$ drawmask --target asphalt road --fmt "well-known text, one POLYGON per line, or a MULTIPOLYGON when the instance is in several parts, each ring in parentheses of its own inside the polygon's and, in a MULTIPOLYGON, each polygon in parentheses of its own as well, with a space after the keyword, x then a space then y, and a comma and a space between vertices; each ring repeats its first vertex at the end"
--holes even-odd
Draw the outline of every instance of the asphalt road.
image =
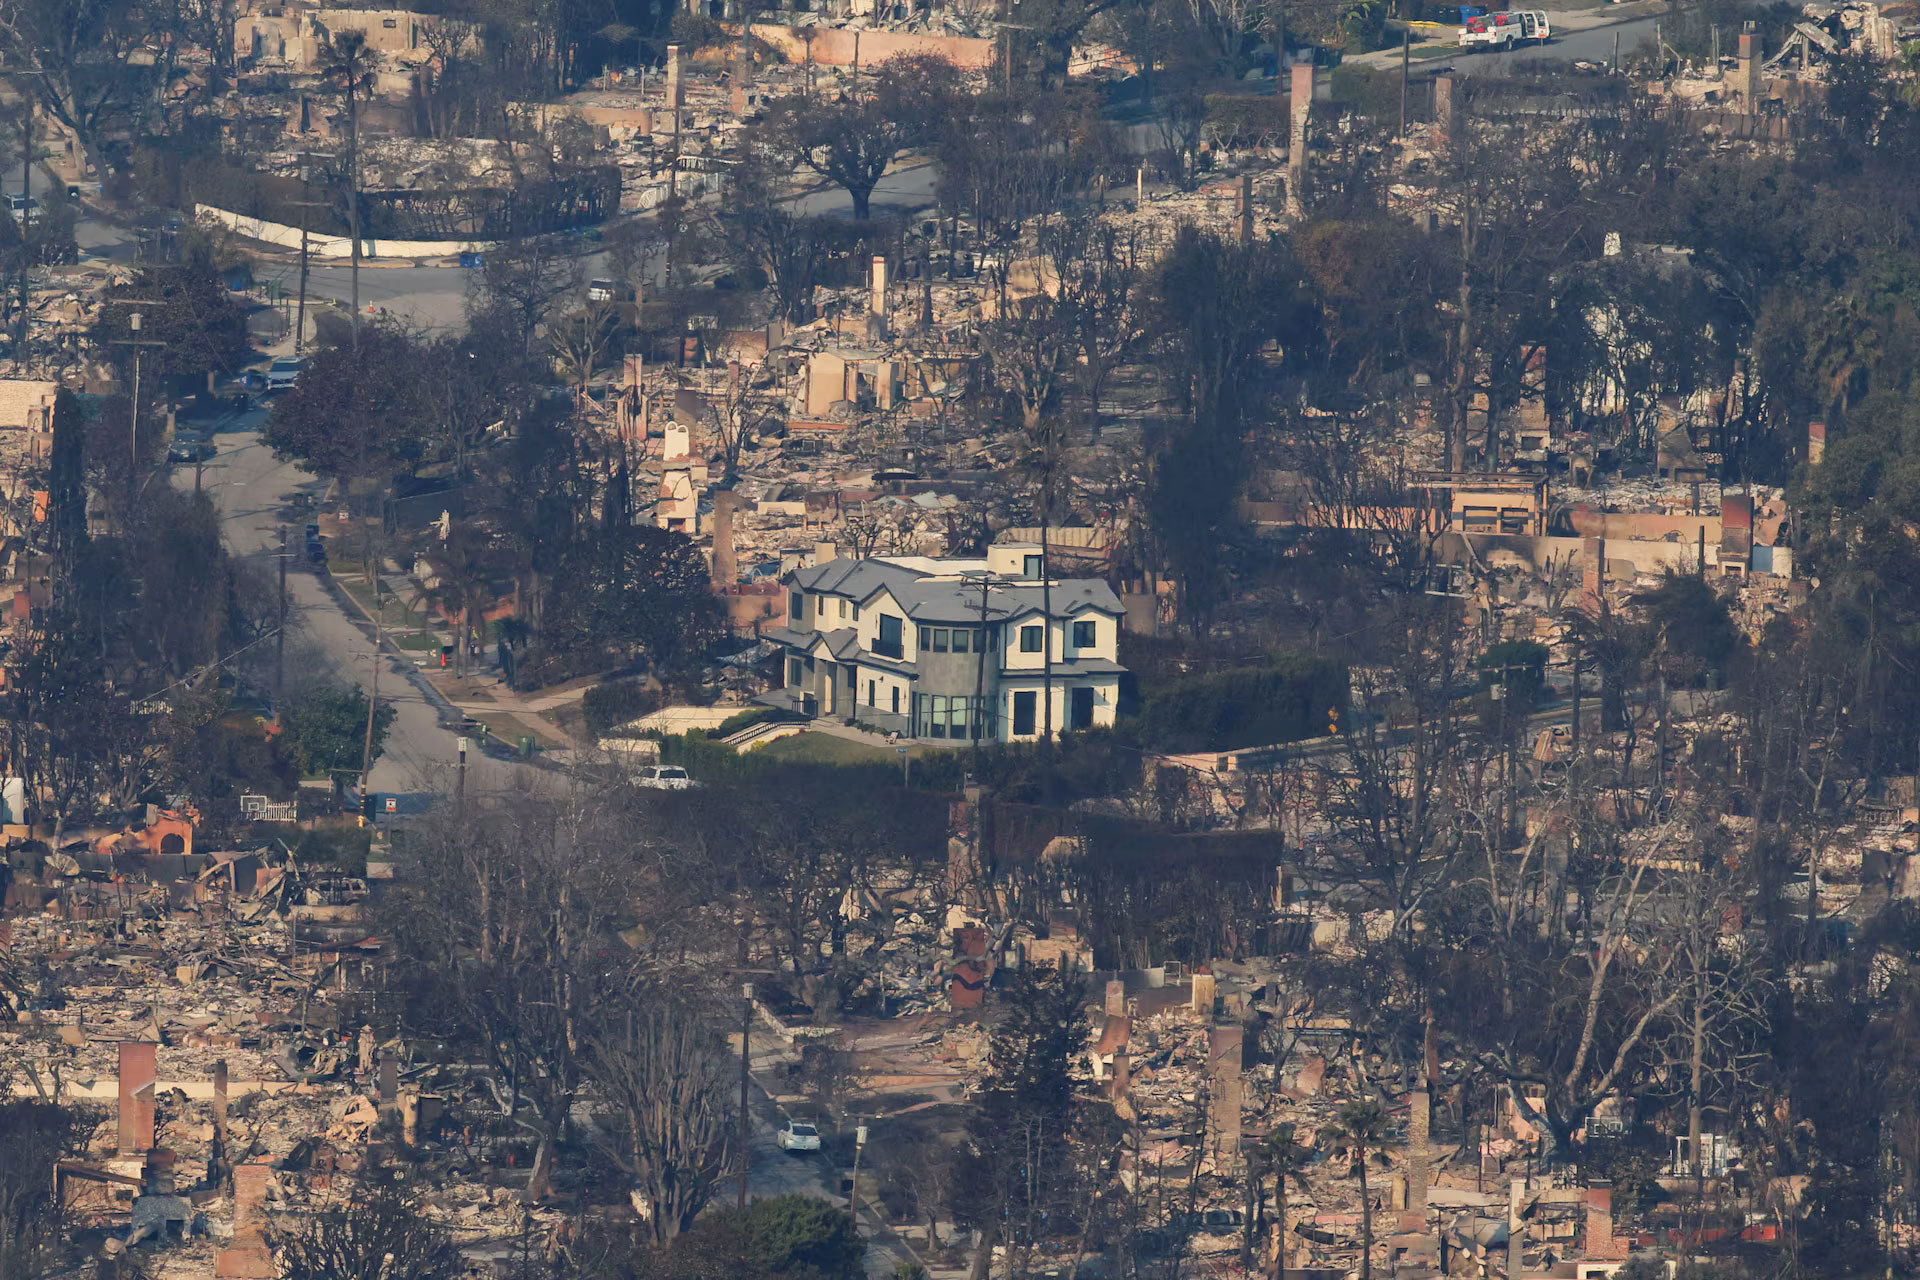
MULTIPOLYGON (((272 581, 282 522, 289 526, 288 613, 286 664, 289 693, 311 682, 369 687, 373 669, 371 629, 343 609, 300 555, 307 514, 285 505, 296 491, 319 494, 324 484, 296 464, 278 462, 258 437, 264 409, 229 418, 216 431, 217 456, 204 467, 202 483, 219 511, 228 548, 237 559, 257 566, 272 581)), ((396 717, 369 778, 375 792, 452 792, 457 770, 457 734, 441 725, 439 713, 409 678, 398 659, 382 658, 379 680, 381 701, 395 709, 396 717)), ((469 752, 467 787, 469 795, 536 790, 555 775, 532 766, 491 759, 477 752, 469 752)), ((171 478, 176 486, 190 491, 195 474, 192 466, 177 466, 171 478)))
MULTIPOLYGON (((838 1173, 821 1154, 791 1155, 776 1145, 773 1137, 785 1118, 758 1088, 754 1090, 752 1107, 754 1118, 748 1185, 749 1197, 756 1199, 792 1194, 830 1201, 846 1208, 846 1198, 838 1192, 838 1173)), ((867 1239, 866 1272, 874 1280, 891 1277, 897 1263, 912 1260, 891 1239, 881 1236, 876 1229, 880 1225, 863 1203, 859 1217, 859 1232, 867 1239)), ((715 1196, 717 1203, 732 1204, 736 1193, 731 1183, 715 1196)), ((871 1130, 873 1142, 884 1141, 884 1128, 876 1123, 871 1130)))
MULTIPOLYGON (((418 265, 363 264, 358 285, 361 307, 377 306, 420 327, 438 331, 464 326, 464 307, 471 270, 437 263, 418 265)), ((872 199, 875 212, 905 212, 931 205, 937 173, 932 163, 913 163, 888 173, 875 188, 872 199)), ((352 268, 329 259, 324 265, 310 261, 308 276, 309 297, 336 300, 345 305, 352 295, 352 268)), ((851 200, 842 189, 812 191, 789 202, 799 211, 812 216, 851 217, 851 200)), ((256 268, 257 278, 278 280, 289 297, 298 289, 298 262, 275 259, 256 268)), ((587 278, 606 273, 605 253, 597 252, 584 256, 580 269, 587 278)))
POLYGON ((1612 58, 1617 37, 1620 54, 1625 57, 1644 40, 1652 41, 1658 19, 1644 18, 1553 37, 1546 45, 1523 45, 1510 52, 1459 53, 1452 59, 1432 59, 1423 69, 1416 62, 1415 69, 1428 74, 1442 66, 1450 65, 1461 74, 1506 75, 1518 64, 1543 60, 1607 62, 1612 58))

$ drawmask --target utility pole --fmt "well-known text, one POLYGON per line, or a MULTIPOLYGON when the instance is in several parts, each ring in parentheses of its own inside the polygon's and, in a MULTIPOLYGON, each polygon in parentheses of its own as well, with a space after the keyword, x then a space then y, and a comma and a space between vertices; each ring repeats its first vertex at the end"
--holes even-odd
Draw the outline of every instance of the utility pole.
POLYGON ((1403 29, 1403 44, 1401 65, 1399 131, 1397 136, 1404 139, 1407 132, 1407 112, 1410 70, 1410 29, 1403 29))
POLYGON ((464 792, 467 773, 467 757, 470 745, 470 739, 464 735, 457 738, 456 805, 461 806, 464 802, 464 792))
POLYGON ((279 531, 280 538, 278 580, 279 587, 278 604, 278 633, 276 639, 275 707, 277 720, 284 697, 284 671, 285 639, 287 616, 287 592, 286 587, 288 544, 287 526, 283 523, 279 531))
POLYGON ((748 1200, 751 1139, 751 1118, 749 1108, 750 1057, 749 1052, 751 1027, 753 1012, 753 983, 742 983, 743 1010, 740 1078, 739 1133, 740 1155, 737 1192, 737 1207, 745 1210, 748 1200))
POLYGON ((376 634, 374 647, 371 654, 372 666, 372 684, 363 747, 363 762, 360 777, 360 788, 363 806, 368 794, 367 790, 372 760, 373 739, 378 702, 380 663, 383 655, 384 635, 383 615, 376 595, 375 614, 376 634))
MULTIPOLYGON (((33 138, 33 100, 30 94, 22 92, 22 201, 31 200, 31 178, 34 155, 33 138)), ((19 259, 18 284, 18 304, 19 310, 15 346, 16 360, 25 361, 29 298, 29 253, 23 250, 19 259)), ((33 217, 31 204, 23 203, 21 211, 20 231, 23 242, 31 243, 33 217)))
POLYGON ((985 732, 984 715, 984 682, 988 647, 989 623, 988 601, 994 575, 984 572, 978 579, 980 590, 979 627, 975 634, 976 666, 976 681, 972 707, 969 718, 969 731, 971 735, 971 771, 977 783, 979 777, 979 762, 982 738, 985 732))
MULTIPOLYGON (((297 202, 301 210, 301 234, 295 331, 295 356, 303 355, 306 306, 310 267, 309 209, 325 203, 308 200, 297 202)), ((303 190, 308 182, 303 168, 303 190)))
MULTIPOLYGON (((132 395, 129 428, 129 498, 136 486, 139 457, 138 428, 140 417, 140 347, 165 345, 161 341, 140 339, 143 317, 140 311, 131 311, 128 318, 131 338, 112 341, 114 345, 127 345, 132 347, 132 395)), ((122 304, 149 305, 166 305, 162 299, 121 299, 111 299, 122 304)))

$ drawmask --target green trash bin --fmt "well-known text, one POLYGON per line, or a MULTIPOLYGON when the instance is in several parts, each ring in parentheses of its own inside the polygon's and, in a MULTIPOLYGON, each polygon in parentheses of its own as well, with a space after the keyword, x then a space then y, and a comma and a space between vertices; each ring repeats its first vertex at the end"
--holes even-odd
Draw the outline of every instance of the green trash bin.
POLYGON ((533 738, 528 735, 521 735, 518 744, 519 755, 523 758, 530 758, 534 751, 535 744, 533 738))

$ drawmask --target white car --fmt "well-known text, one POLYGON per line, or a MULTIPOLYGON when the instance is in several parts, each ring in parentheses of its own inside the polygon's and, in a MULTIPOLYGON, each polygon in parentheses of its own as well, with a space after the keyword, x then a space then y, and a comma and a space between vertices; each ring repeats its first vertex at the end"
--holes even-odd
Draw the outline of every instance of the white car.
POLYGON ((813 1124, 791 1120, 777 1132, 775 1141, 778 1146, 791 1153, 800 1153, 818 1151, 822 1143, 817 1129, 813 1124))
POLYGON ((691 778, 684 767, 667 765, 642 767, 633 777, 634 785, 646 788, 679 790, 690 789, 697 785, 691 778))
POLYGON ((305 359, 301 357, 280 357, 273 360, 265 375, 265 384, 268 391, 280 390, 290 388, 296 384, 306 365, 305 359))
POLYGON ((10 195, 8 199, 9 211, 15 221, 24 225, 38 222, 40 218, 40 204, 37 198, 25 195, 10 195))

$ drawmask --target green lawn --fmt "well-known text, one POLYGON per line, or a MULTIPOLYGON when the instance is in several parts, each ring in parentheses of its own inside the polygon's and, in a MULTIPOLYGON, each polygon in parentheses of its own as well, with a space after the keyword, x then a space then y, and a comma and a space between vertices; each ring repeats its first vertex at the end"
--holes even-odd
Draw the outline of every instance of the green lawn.
MULTIPOLYGON (((884 764, 899 768, 899 758, 896 749, 885 744, 884 740, 876 737, 871 745, 828 733, 803 731, 752 749, 748 755, 763 755, 771 758, 841 765, 861 765, 884 764)), ((916 745, 909 747, 909 757, 916 760, 932 754, 944 754, 943 749, 916 745)))
POLYGON ((883 744, 870 746, 834 735, 816 732, 803 732, 775 740, 753 750, 752 754, 778 759, 845 765, 888 763, 898 760, 892 750, 883 744))
POLYGON ((1408 55, 1411 60, 1429 59, 1453 56, 1461 52, 1461 47, 1456 44, 1448 44, 1438 45, 1429 44, 1412 46, 1408 55))
MULTIPOLYGON (((388 585, 382 592, 381 620, 387 627, 396 629, 421 630, 431 628, 432 622, 428 615, 410 610, 402 598, 388 585)), ((372 588, 364 581, 336 578, 342 587, 371 615, 373 611, 374 597, 372 588)))

